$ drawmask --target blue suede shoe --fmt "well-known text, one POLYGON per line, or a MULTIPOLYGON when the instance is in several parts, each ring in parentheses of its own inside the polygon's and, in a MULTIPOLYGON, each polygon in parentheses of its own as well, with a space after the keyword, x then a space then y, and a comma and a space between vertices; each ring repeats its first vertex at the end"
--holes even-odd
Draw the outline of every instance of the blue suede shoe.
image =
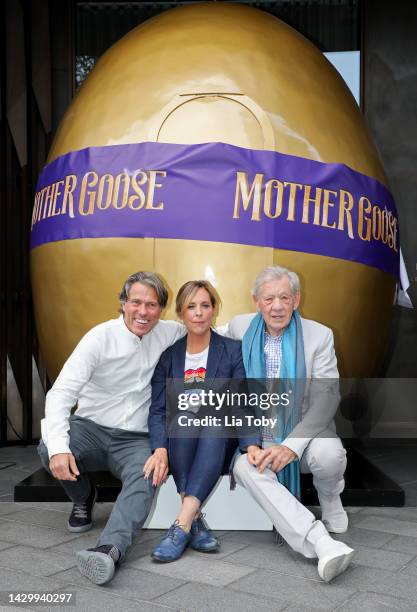
POLYGON ((152 559, 161 562, 171 562, 179 559, 190 542, 191 534, 184 531, 176 520, 169 529, 167 533, 155 547, 151 555, 152 559))
POLYGON ((191 539, 190 544, 193 549, 202 552, 213 552, 219 549, 220 544, 217 538, 211 533, 204 520, 202 514, 192 522, 191 531, 191 539))

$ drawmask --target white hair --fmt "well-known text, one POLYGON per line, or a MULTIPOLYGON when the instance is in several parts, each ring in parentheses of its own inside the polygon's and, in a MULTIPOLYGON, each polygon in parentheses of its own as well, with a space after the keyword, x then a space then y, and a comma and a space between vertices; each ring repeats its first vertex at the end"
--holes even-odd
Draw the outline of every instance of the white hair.
POLYGON ((288 277, 293 295, 300 293, 300 281, 298 275, 294 272, 284 267, 275 265, 276 266, 269 266, 260 272, 256 278, 252 290, 252 295, 258 298, 260 293, 261 288, 264 283, 274 280, 279 280, 285 276, 288 277))

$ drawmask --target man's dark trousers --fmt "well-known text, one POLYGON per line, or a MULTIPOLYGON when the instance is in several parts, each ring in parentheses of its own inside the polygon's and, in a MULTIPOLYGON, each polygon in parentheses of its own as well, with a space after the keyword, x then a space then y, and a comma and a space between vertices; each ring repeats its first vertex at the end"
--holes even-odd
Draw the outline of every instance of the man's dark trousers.
MULTIPOLYGON (((97 546, 112 544, 120 550, 122 558, 145 522, 150 510, 154 493, 152 478, 148 480, 144 479, 143 470, 144 464, 151 453, 149 439, 147 434, 105 427, 97 424, 90 420, 75 415, 70 417, 70 449, 75 458, 80 474, 77 481, 60 481, 68 496, 75 503, 85 502, 91 490, 91 484, 87 472, 108 470, 122 482, 122 489, 115 503, 108 521, 97 542, 97 546)), ((38 450, 43 466, 49 471, 49 460, 47 448, 41 439, 38 450)))

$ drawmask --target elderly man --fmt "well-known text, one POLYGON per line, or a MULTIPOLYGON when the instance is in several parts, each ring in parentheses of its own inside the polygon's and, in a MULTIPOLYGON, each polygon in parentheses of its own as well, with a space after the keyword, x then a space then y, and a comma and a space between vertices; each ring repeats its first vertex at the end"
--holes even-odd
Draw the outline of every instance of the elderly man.
POLYGON ((80 572, 96 584, 103 584, 112 579, 117 563, 122 560, 148 515, 156 486, 166 478, 168 470, 167 450, 161 448, 151 454, 147 425, 148 413, 151 400, 151 379, 156 364, 162 352, 184 334, 182 325, 171 321, 160 321, 160 315, 167 302, 167 289, 157 275, 149 272, 139 272, 127 278, 120 295, 122 313, 120 317, 97 325, 84 336, 68 359, 46 399, 45 418, 42 422, 42 439, 38 449, 42 463, 61 483, 74 505, 68 523, 70 532, 81 533, 92 527, 92 511, 97 493, 88 476, 88 471, 109 470, 122 481, 122 488, 106 525, 93 549, 81 551, 76 555, 80 572), (77 402, 79 407, 71 417, 71 410, 77 402))
MULTIPOLYGON (((256 279, 252 295, 259 314, 238 315, 229 323, 229 336, 243 340, 242 349, 247 378, 266 379, 267 384, 274 378, 291 379, 295 388, 293 402, 297 403, 298 388, 300 414, 289 430, 285 429, 286 418, 281 418, 281 431, 275 431, 265 426, 262 431, 262 448, 252 446, 235 462, 234 475, 238 483, 247 488, 270 517, 277 530, 293 549, 309 557, 318 557, 318 571, 322 579, 329 581, 349 566, 353 550, 331 538, 327 532, 343 533, 347 530, 348 520, 340 499, 344 484, 343 477, 346 465, 346 453, 335 431, 333 419, 339 400, 337 383, 338 371, 331 330, 319 323, 301 318, 297 311, 300 301, 300 284, 297 274, 281 267, 271 266, 262 271, 256 279), (298 501, 296 484, 299 480, 298 459, 301 472, 312 472, 322 510, 322 522, 316 520, 313 514, 298 501)), ((295 404, 291 411, 298 412, 295 404)))

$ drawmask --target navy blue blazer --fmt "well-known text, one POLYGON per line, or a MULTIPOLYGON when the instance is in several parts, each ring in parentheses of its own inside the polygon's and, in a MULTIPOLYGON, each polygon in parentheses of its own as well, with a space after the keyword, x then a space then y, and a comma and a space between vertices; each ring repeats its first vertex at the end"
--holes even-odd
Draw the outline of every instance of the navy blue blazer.
MULTIPOLYGON (((168 441, 166 431, 166 379, 184 380, 184 373, 187 337, 184 336, 163 352, 155 369, 152 379, 152 398, 148 421, 148 426, 152 452, 157 448, 168 448, 168 441)), ((206 370, 206 383, 215 378, 226 379, 246 379, 241 350, 241 342, 221 336, 212 330, 211 335, 206 370)), ((255 434, 245 436, 239 439, 239 445, 242 451, 252 444, 260 445, 260 436, 257 431, 255 434)))

